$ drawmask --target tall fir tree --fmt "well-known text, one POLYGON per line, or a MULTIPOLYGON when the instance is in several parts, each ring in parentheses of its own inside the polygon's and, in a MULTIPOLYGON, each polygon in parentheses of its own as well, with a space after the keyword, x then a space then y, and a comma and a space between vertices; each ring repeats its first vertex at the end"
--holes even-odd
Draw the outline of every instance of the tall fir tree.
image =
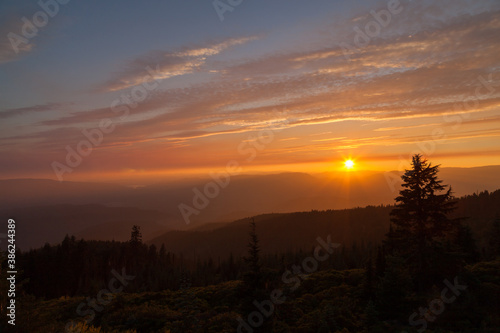
POLYGON ((396 199, 396 206, 391 212, 391 229, 387 236, 385 244, 389 249, 390 253, 400 256, 405 259, 419 289, 426 287, 431 281, 439 262, 439 258, 443 251, 443 242, 460 224, 460 219, 450 219, 448 214, 454 210, 456 203, 453 199, 451 187, 447 188, 437 176, 439 169, 439 165, 433 166, 419 154, 412 156, 412 167, 402 175, 403 187, 396 199))
POLYGON ((250 290, 257 290, 262 288, 263 282, 262 274, 261 270, 260 253, 260 249, 258 237, 256 233, 256 225, 254 219, 250 224, 251 230, 249 234, 250 240, 248 246, 248 256, 244 258, 246 264, 248 265, 249 271, 245 274, 244 279, 250 290))
POLYGON ((142 244, 142 234, 140 230, 140 226, 136 225, 135 224, 132 228, 130 242, 133 245, 137 245, 142 244))
MULTIPOLYGON (((128 269, 134 272, 137 272, 142 270, 146 262, 140 257, 144 257, 147 251, 147 247, 145 246, 146 251, 143 251, 142 235, 140 230, 140 226, 134 225, 131 232, 131 237, 129 241, 128 258, 128 265, 126 265, 127 269, 128 269)), ((137 280, 132 283, 136 282, 137 280)))
MULTIPOLYGON (((264 280, 261 268, 260 249, 259 240, 256 231, 256 225, 254 219, 250 224, 250 232, 249 234, 250 240, 248 244, 248 256, 244 258, 244 260, 248 267, 248 271, 243 275, 243 283, 241 291, 241 311, 244 319, 251 313, 257 310, 255 303, 268 299, 269 295, 265 290, 264 285, 264 280)), ((263 333, 272 332, 272 321, 273 317, 271 313, 270 317, 263 316, 263 321, 261 325, 254 328, 254 332, 261 332, 263 333)))

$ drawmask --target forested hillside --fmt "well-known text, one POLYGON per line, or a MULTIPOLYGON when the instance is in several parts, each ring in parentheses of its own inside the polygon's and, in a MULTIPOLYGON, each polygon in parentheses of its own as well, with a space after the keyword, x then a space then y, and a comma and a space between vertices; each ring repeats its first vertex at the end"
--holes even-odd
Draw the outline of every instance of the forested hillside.
MULTIPOLYGON (((153 239, 149 242, 159 247, 164 244, 167 251, 175 253, 183 253, 187 259, 225 258, 230 253, 241 255, 245 253, 248 224, 251 219, 255 219, 258 226, 262 249, 266 253, 276 253, 300 250, 308 250, 314 245, 316 237, 330 235, 334 241, 347 248, 354 246, 365 249, 379 244, 383 239, 389 228, 390 219, 389 214, 394 207, 381 205, 353 209, 301 212, 282 214, 268 214, 240 220, 227 224, 216 224, 213 230, 207 225, 200 230, 196 229, 188 231, 170 231, 153 239)), ((500 217, 500 189, 493 192, 486 191, 465 196, 457 199, 457 209, 449 214, 451 218, 464 217, 464 224, 470 226, 473 234, 481 249, 485 250, 494 220, 500 217)))
MULTIPOLYGON (((22 269, 21 300, 23 304, 21 315, 29 319, 19 324, 28 333, 34 328, 57 332, 71 319, 77 322, 93 313, 90 326, 101 327, 104 332, 124 332, 127 328, 139 332, 197 332, 202 326, 206 332, 233 332, 239 325, 241 297, 248 297, 245 287, 248 280, 248 242, 249 222, 253 220, 259 245, 260 297, 265 300, 266 294, 277 288, 286 292, 288 302, 276 305, 272 322, 273 332, 387 332, 397 327, 405 327, 406 317, 430 301, 443 286, 442 280, 423 292, 417 292, 404 284, 411 285, 412 279, 404 265, 389 253, 390 249, 381 242, 389 230, 389 214, 395 206, 378 206, 336 211, 316 211, 286 214, 270 214, 223 224, 208 225, 188 231, 171 231, 148 244, 143 243, 138 226, 128 242, 102 241, 87 241, 68 236, 60 244, 18 253, 19 265, 22 269), (113 295, 103 311, 78 306, 86 297, 99 294, 117 274, 131 277, 119 294, 113 295), (310 275, 293 270, 313 256, 319 237, 336 245, 327 259, 319 263, 310 275), (290 270, 294 272, 284 280, 283 274, 290 270), (398 322, 384 321, 391 318, 399 318, 398 322)), ((466 217, 464 227, 457 231, 446 246, 449 253, 463 253, 453 266, 447 263, 450 282, 458 273, 469 287, 466 295, 441 317, 443 325, 438 321, 435 326, 455 330, 464 325, 472 332, 482 325, 486 328, 478 332, 495 332, 498 325, 494 312, 499 310, 500 283, 499 279, 500 261, 494 259, 500 254, 500 220, 499 215, 500 191, 473 194, 459 199, 451 217, 466 217)), ((93 332, 92 328, 84 328, 81 332, 93 332)))

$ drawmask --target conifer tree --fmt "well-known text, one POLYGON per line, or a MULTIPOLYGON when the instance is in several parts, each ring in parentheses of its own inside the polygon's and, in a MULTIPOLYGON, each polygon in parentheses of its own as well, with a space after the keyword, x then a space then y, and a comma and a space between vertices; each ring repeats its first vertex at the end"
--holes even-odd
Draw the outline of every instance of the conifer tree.
MULTIPOLYGON (((256 310, 255 303, 264 300, 269 297, 265 292, 263 275, 261 269, 260 249, 258 237, 256 233, 256 225, 254 219, 250 224, 250 232, 249 234, 250 240, 248 244, 248 256, 244 258, 245 261, 248 266, 249 270, 244 274, 241 292, 242 299, 241 310, 244 318, 254 311, 256 310)), ((272 315, 269 319, 264 317, 264 321, 261 326, 254 329, 254 332, 271 332, 272 322, 272 315)))
POLYGON ((140 231, 140 226, 134 225, 132 228, 130 242, 133 245, 137 245, 142 244, 142 235, 140 231))
POLYGON ((439 165, 433 166, 418 153, 412 157, 412 168, 403 174, 403 188, 396 199, 396 206, 391 212, 391 229, 387 236, 386 244, 389 248, 390 252, 403 257, 409 266, 410 271, 414 277, 420 290, 423 286, 424 280, 431 274, 432 266, 436 266, 437 255, 442 249, 444 239, 459 226, 459 219, 449 219, 448 214, 455 209, 455 202, 452 195, 451 187, 447 188, 437 176, 439 165))
POLYGON ((259 241, 256 232, 256 225, 253 219, 250 224, 251 230, 249 234, 250 240, 248 246, 248 256, 244 258, 245 261, 249 268, 249 271, 245 274, 244 279, 250 290, 257 290, 261 288, 263 281, 261 269, 260 254, 260 250, 259 241))
MULTIPOLYGON (((135 272, 142 270, 145 263, 140 257, 146 253, 142 249, 142 235, 140 231, 140 226, 134 225, 131 232, 131 237, 129 241, 129 246, 128 263, 127 268, 135 272)), ((139 283, 141 282, 136 282, 139 283)))

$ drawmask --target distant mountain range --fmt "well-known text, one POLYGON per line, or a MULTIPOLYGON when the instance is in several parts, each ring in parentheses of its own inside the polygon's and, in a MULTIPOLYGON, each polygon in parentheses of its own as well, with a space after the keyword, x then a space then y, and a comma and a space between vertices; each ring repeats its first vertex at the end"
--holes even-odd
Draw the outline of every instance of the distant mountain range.
MULTIPOLYGON (((184 255, 186 259, 226 258, 231 252, 236 258, 247 254, 249 224, 251 220, 255 221, 261 247, 264 253, 273 254, 311 250, 317 243, 317 238, 321 237, 325 241, 330 235, 331 241, 338 244, 342 247, 373 248, 379 245, 384 238, 389 229, 391 206, 380 205, 347 209, 259 215, 251 218, 247 218, 228 223, 211 223, 190 229, 181 231, 177 230, 169 231, 148 242, 159 247, 164 244, 167 251, 184 255)), ((484 192, 460 198, 457 202, 457 209, 449 216, 464 218, 463 223, 470 226, 474 237, 480 250, 488 246, 494 220, 500 220, 500 189, 490 193, 484 192)))
MULTIPOLYGON (((22 179, 0 180, 0 219, 15 218, 18 224, 18 245, 24 249, 41 246, 46 242, 52 243, 60 242, 67 233, 87 239, 108 240, 127 240, 130 236, 130 229, 133 224, 141 225, 144 239, 159 243, 156 237, 168 231, 177 230, 178 235, 209 222, 225 223, 252 216, 263 214, 263 220, 275 213, 301 212, 315 210, 341 209, 393 203, 400 187, 400 173, 356 171, 343 173, 326 173, 313 175, 302 173, 286 173, 267 175, 249 175, 233 176, 224 188, 218 187, 218 196, 206 197, 207 206, 199 210, 192 202, 198 189, 202 194, 208 183, 208 194, 213 194, 215 181, 211 179, 194 179, 169 183, 162 183, 134 188, 116 184, 96 183, 66 182, 38 179, 22 179), (197 210, 189 216, 190 224, 186 223, 179 209, 180 204, 197 210)), ((439 175, 445 184, 450 184, 457 196, 485 190, 493 191, 500 188, 500 165, 474 168, 442 168, 439 175)), ((213 229, 213 225, 208 225, 203 228, 213 229)))

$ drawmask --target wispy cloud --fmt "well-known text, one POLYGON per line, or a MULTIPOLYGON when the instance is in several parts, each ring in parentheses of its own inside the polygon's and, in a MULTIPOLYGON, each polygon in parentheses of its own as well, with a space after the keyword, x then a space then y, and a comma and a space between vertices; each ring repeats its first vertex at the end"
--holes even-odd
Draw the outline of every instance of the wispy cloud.
POLYGON ((10 109, 0 111, 0 119, 5 119, 22 115, 33 113, 47 112, 49 111, 60 110, 64 107, 69 105, 66 104, 50 103, 48 104, 31 106, 27 107, 10 109))
POLYGON ((224 50, 232 46, 243 44, 258 38, 253 36, 251 37, 233 38, 224 41, 203 46, 186 47, 178 51, 152 51, 139 57, 125 65, 123 69, 117 73, 109 80, 100 86, 97 90, 104 91, 115 91, 120 90, 137 85, 143 82, 145 75, 145 68, 149 66, 155 69, 152 79, 160 80, 182 75, 188 74, 200 69, 205 64, 208 57, 214 56, 220 53, 224 50))

